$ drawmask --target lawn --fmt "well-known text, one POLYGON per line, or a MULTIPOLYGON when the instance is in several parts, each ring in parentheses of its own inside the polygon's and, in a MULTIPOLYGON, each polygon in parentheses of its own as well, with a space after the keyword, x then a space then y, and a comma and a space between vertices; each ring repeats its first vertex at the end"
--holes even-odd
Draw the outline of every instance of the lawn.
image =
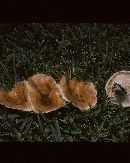
POLYGON ((6 90, 11 89, 15 82, 28 79, 31 76, 37 73, 43 73, 51 76, 58 82, 63 74, 66 73, 70 79, 76 79, 80 81, 92 81, 96 86, 98 93, 98 102, 96 107, 84 112, 83 112, 71 104, 67 104, 66 107, 62 107, 56 111, 45 114, 39 114, 28 112, 24 112, 7 108, 1 105, 0 106, 0 141, 44 142, 124 142, 128 142, 130 139, 130 108, 123 108, 120 106, 112 104, 106 95, 104 87, 106 82, 113 73, 122 70, 130 70, 130 24, 114 24, 92 23, 32 23, 28 24, 0 24, 0 86, 6 89, 6 90))

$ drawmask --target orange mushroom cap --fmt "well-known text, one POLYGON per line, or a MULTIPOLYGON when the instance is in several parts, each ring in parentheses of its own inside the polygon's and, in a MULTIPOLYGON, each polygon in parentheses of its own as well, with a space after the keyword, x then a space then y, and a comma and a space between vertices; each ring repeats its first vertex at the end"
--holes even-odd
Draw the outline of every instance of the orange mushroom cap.
POLYGON ((4 105, 8 108, 16 109, 26 111, 32 111, 32 110, 28 101, 27 100, 26 87, 27 81, 24 81, 16 83, 12 89, 13 90, 7 91, 6 91, 2 89, 0 89, 0 104, 4 105))
POLYGON ((37 74, 29 78, 28 82, 29 84, 33 89, 32 88, 32 93, 30 95, 31 100, 35 109, 35 111, 45 112, 46 113, 51 111, 56 110, 61 107, 65 105, 65 101, 62 98, 59 89, 58 85, 54 79, 50 76, 49 76, 42 74, 37 74))
POLYGON ((79 82, 75 80, 69 80, 64 76, 63 75, 60 81, 60 91, 63 99, 64 99, 69 102, 73 102, 71 103, 80 109, 83 110, 87 110, 91 107, 94 107, 96 105, 97 101, 97 90, 95 88, 94 84, 90 82, 79 82))
POLYGON ((106 92, 112 103, 116 104, 120 104, 124 107, 129 107, 130 105, 130 71, 120 71, 115 73, 108 79, 108 81, 106 83, 105 88, 106 92), (120 90, 118 91, 118 87, 117 89, 116 87, 117 90, 115 90, 113 89, 115 84, 118 85, 118 86, 120 90), (116 91, 117 91, 119 92, 117 95, 116 91), (124 90, 124 95, 123 93, 124 90))
POLYGON ((50 76, 49 76, 42 74, 36 74, 28 79, 28 81, 22 81, 15 84, 11 91, 6 91, 2 89, 0 91, 0 104, 4 105, 9 108, 21 110, 26 111, 33 111, 38 113, 40 112, 44 112, 46 113, 57 109, 64 105, 65 102, 64 101, 61 97, 60 93, 59 88, 55 80, 50 76))

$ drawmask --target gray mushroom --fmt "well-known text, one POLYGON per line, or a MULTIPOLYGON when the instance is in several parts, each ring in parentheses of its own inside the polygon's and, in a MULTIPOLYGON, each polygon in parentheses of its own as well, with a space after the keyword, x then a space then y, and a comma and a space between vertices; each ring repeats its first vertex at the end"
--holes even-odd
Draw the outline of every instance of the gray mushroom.
POLYGON ((130 71, 121 71, 114 73, 108 80, 105 87, 106 92, 112 103, 120 105, 118 104, 121 104, 123 108, 124 107, 129 107, 130 105, 130 71))

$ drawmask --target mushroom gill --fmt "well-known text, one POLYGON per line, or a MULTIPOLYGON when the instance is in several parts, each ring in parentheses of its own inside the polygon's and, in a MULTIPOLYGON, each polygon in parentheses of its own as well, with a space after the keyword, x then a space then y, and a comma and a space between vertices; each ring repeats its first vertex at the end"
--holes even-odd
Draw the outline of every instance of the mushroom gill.
POLYGON ((42 74, 36 74, 28 79, 28 81, 23 81, 16 83, 12 89, 13 90, 7 91, 0 89, 0 104, 4 105, 9 108, 16 109, 24 111, 33 111, 38 113, 40 112, 44 112, 46 113, 57 109, 64 105, 64 101, 61 97, 59 90, 59 88, 55 80, 50 76, 49 76, 42 74))
POLYGON ((124 107, 129 107, 130 105, 130 71, 120 71, 115 73, 108 79, 107 83, 106 81, 105 90, 112 103, 116 104, 120 104, 124 107))
POLYGON ((91 107, 94 107, 96 105, 97 101, 97 90, 95 88, 94 84, 90 82, 79 82, 75 80, 70 80, 68 79, 64 76, 63 75, 60 81, 60 91, 63 99, 64 99, 69 102, 72 102, 72 104, 79 108, 81 110, 87 110, 91 107))

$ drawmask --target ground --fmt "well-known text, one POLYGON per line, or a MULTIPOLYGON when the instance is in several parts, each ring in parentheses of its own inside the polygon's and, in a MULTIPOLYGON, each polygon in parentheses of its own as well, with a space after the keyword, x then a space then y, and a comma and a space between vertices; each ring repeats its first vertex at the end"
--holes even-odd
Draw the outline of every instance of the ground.
POLYGON ((71 142, 75 141, 80 142, 86 141, 87 142, 128 142, 130 139, 130 108, 123 108, 120 106, 112 104, 106 95, 104 87, 106 82, 113 73, 122 70, 130 70, 130 24, 114 24, 92 23, 78 23, 80 24, 72 23, 69 24, 65 23, 34 23, 28 24, 1 24, 0 27, 0 86, 6 89, 6 90, 11 89, 14 83, 26 79, 32 75, 38 73, 42 73, 53 76, 57 82, 65 72, 71 79, 76 79, 80 81, 92 81, 96 86, 98 93, 98 102, 96 107, 84 112, 81 111, 77 108, 68 103, 66 107, 63 107, 56 111, 46 114, 38 114, 9 109, 1 105, 0 106, 0 141, 26 141, 59 142, 71 142))

